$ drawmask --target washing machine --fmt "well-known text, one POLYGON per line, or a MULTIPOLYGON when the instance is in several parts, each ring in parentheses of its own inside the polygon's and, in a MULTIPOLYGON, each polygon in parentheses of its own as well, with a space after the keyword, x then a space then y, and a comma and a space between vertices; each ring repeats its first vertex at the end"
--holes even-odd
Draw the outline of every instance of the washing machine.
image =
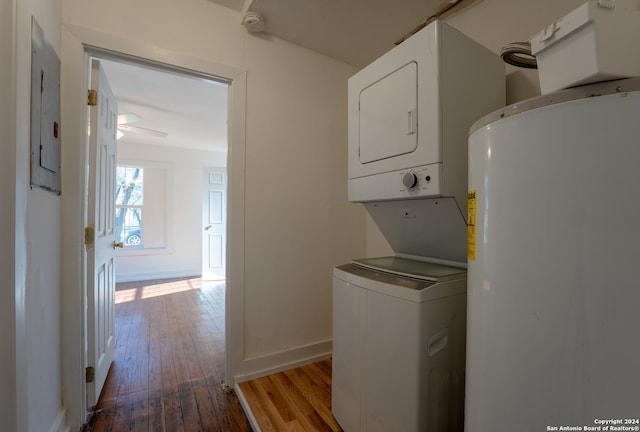
POLYGON ((333 277, 333 352, 332 411, 336 419, 345 432, 364 431, 375 432, 404 431, 463 431, 465 358, 466 301, 466 269, 394 256, 360 260, 334 268, 333 277))

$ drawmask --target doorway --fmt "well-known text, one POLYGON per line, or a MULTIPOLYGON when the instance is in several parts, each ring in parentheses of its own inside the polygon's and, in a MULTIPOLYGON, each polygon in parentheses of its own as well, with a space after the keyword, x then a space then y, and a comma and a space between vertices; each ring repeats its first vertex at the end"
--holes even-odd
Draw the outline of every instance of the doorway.
POLYGON ((224 279, 224 252, 226 248, 226 178, 228 127, 229 84, 220 80, 192 76, 111 58, 100 60, 118 102, 117 186, 115 236, 123 246, 117 253, 117 281, 126 281, 202 275, 207 276, 203 267, 204 243, 209 240, 204 234, 216 233, 216 280, 224 279), (210 167, 217 167, 217 172, 211 172, 208 185, 202 182, 202 170, 212 171, 210 167), (201 219, 205 214, 213 219, 201 219), (211 194, 216 200, 207 200, 211 194))
MULTIPOLYGON (((148 352, 146 357, 131 347, 130 341, 147 340, 147 345, 164 346, 170 339, 172 346, 185 346, 181 359, 183 365, 200 365, 212 361, 218 366, 214 374, 208 374, 199 366, 189 369, 189 381, 224 377, 225 359, 225 292, 224 275, 215 287, 202 283, 202 230, 199 215, 203 213, 202 169, 210 165, 227 167, 227 124, 229 84, 223 80, 194 75, 104 53, 91 53, 91 80, 99 67, 103 87, 110 87, 115 102, 98 99, 96 110, 102 109, 105 104, 117 112, 116 156, 109 166, 114 172, 105 174, 89 172, 89 177, 98 187, 89 189, 89 198, 103 181, 109 184, 115 199, 112 236, 115 253, 115 276, 112 289, 113 295, 104 297, 90 289, 88 293, 89 304, 96 307, 88 310, 88 359, 93 359, 91 334, 103 338, 92 326, 94 314, 100 323, 105 312, 115 308, 114 335, 120 338, 112 358, 106 359, 107 365, 116 359, 106 380, 102 396, 115 390, 118 399, 142 392, 151 404, 150 392, 175 392, 182 381, 167 382, 166 370, 151 367, 164 361, 173 364, 178 361, 159 352, 148 352), (202 301, 200 308, 216 314, 216 320, 209 320, 218 349, 201 352, 186 348, 205 344, 187 345, 185 341, 202 337, 204 323, 195 323, 184 340, 176 341, 169 335, 175 328, 164 328, 156 323, 176 322, 177 318, 164 311, 182 309, 173 303, 181 301, 193 304, 202 301), (130 324, 116 321, 126 319, 126 310, 133 307, 141 320, 138 339, 125 330, 130 324), (187 298, 184 291, 196 291, 202 295, 187 298), (215 301, 201 297, 215 292, 215 301), (113 379, 127 382, 114 384, 113 379), (125 283, 134 283, 133 290, 125 283), (159 302, 159 295, 167 298, 159 302)), ((88 406, 96 405, 105 379, 89 381, 88 406)), ((185 313, 180 324, 184 331, 189 328, 191 314, 185 313)), ((92 279, 92 267, 88 266, 87 281, 92 279)), ((91 132, 96 120, 90 115, 91 132)), ((220 250, 226 250, 226 244, 220 244, 220 250)))
POLYGON ((142 42, 133 43, 129 40, 86 28, 63 27, 62 44, 65 60, 62 64, 62 113, 65 137, 62 141, 63 199, 63 235, 69 246, 65 251, 62 269, 62 302, 67 307, 62 319, 63 399, 67 408, 67 422, 74 428, 79 428, 86 420, 89 409, 86 382, 86 320, 87 292, 86 279, 87 253, 85 245, 84 229, 87 225, 87 189, 88 179, 86 167, 89 156, 89 149, 86 138, 88 112, 86 106, 88 88, 87 73, 90 56, 110 58, 116 56, 120 60, 128 60, 195 77, 206 78, 224 77, 230 85, 229 100, 229 148, 234 150, 227 154, 228 176, 228 238, 234 240, 227 243, 227 261, 234 264, 226 269, 227 290, 225 297, 225 332, 226 344, 225 378, 227 385, 234 387, 234 376, 238 374, 244 359, 244 334, 242 330, 244 321, 244 194, 245 186, 246 108, 247 74, 244 69, 170 50, 158 50, 155 46, 142 42))

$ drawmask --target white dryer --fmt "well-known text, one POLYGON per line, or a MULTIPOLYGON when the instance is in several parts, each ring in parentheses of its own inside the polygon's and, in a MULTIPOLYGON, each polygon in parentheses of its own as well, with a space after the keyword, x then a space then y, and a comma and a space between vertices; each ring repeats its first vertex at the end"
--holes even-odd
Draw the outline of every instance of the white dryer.
POLYGON ((358 202, 435 197, 454 197, 461 209, 466 210, 467 164, 467 141, 469 128, 475 121, 505 105, 505 66, 498 55, 442 21, 434 21, 427 26, 351 77, 348 82, 348 193, 350 201, 358 202))
POLYGON ((466 239, 468 130, 476 120, 503 106, 505 102, 504 64, 498 55, 444 22, 436 20, 352 76, 348 82, 348 200, 363 203, 396 253, 422 257, 466 266, 466 239))
POLYGON ((394 257, 365 260, 358 260, 334 269, 333 294, 333 345, 332 412, 344 431, 388 432, 393 431, 463 431, 465 358, 466 297, 466 269, 394 257))

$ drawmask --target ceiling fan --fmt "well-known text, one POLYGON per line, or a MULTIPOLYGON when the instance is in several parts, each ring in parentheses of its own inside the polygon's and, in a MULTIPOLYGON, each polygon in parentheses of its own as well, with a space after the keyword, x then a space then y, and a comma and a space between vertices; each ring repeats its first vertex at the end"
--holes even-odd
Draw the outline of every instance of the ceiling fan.
POLYGON ((143 118, 133 113, 124 113, 118 115, 117 121, 118 135, 118 139, 124 136, 125 132, 129 132, 139 134, 148 135, 161 138, 164 138, 168 136, 168 133, 161 131, 142 127, 138 126, 132 126, 131 124, 142 120, 143 118))

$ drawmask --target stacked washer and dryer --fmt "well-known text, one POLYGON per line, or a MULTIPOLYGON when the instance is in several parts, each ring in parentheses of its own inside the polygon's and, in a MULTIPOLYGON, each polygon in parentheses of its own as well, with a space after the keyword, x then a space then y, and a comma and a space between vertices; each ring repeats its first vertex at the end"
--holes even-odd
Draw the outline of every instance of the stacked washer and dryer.
POLYGON ((441 21, 435 21, 350 78, 348 86, 349 143, 348 150, 348 188, 350 201, 363 203, 394 251, 395 256, 354 260, 334 269, 332 412, 344 431, 463 431, 465 372, 467 229, 467 143, 469 127, 478 119, 505 105, 504 64, 498 56, 441 21))

